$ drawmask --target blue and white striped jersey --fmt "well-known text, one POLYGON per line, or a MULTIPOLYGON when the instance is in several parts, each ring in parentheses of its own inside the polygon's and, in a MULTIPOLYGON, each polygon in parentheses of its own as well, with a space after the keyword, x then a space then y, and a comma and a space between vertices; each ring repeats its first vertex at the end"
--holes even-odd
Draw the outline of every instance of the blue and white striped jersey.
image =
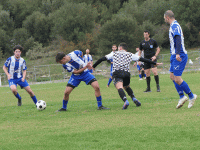
POLYGON ((86 64, 89 62, 93 61, 92 57, 89 53, 88 56, 86 53, 83 57, 83 60, 85 63, 86 64))
POLYGON ((173 55, 177 54, 176 53, 176 43, 175 36, 178 35, 181 37, 181 45, 180 54, 187 54, 187 51, 185 49, 184 42, 184 38, 183 34, 182 29, 178 22, 175 20, 175 21, 171 23, 169 31, 170 48, 170 53, 173 55))
POLYGON ((26 64, 25 60, 21 57, 18 59, 17 60, 14 56, 10 56, 12 57, 9 57, 6 61, 4 65, 8 68, 8 72, 11 76, 11 79, 17 79, 22 78, 22 70, 27 70, 26 64))
MULTIPOLYGON (((86 66, 88 64, 85 64, 83 60, 80 58, 78 54, 80 54, 76 51, 74 51, 68 54, 69 57, 70 55, 71 60, 65 64, 63 64, 63 68, 64 68, 69 72, 73 72, 75 68, 77 70, 78 70, 86 66)), ((85 69, 84 72, 88 71, 88 69, 85 69)))

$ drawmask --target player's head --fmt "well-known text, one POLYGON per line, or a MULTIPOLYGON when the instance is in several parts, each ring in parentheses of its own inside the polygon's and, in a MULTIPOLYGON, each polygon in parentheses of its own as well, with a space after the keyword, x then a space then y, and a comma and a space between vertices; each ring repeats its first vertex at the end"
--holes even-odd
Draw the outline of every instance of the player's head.
POLYGON ((56 56, 55 59, 56 57, 56 62, 62 64, 64 64, 68 61, 65 60, 65 56, 66 56, 63 52, 59 52, 59 54, 58 52, 56 56))
POLYGON ((117 50, 117 45, 115 44, 112 45, 112 50, 115 51, 117 50))
POLYGON ((137 53, 139 51, 139 47, 137 47, 136 50, 137 53))
POLYGON ((175 18, 174 14, 171 10, 167 10, 164 14, 164 18, 166 23, 171 24, 172 21, 176 19, 175 18))
POLYGON ((120 43, 118 47, 118 50, 127 50, 128 49, 128 45, 125 43, 120 43))
POLYGON ((18 58, 20 58, 21 54, 22 50, 23 52, 23 47, 20 45, 16 45, 13 49, 15 57, 18 58))
POLYGON ((89 54, 90 52, 90 50, 88 49, 86 49, 86 54, 89 54))
POLYGON ((146 30, 145 30, 143 34, 144 34, 144 38, 147 39, 149 39, 150 35, 150 31, 146 30))

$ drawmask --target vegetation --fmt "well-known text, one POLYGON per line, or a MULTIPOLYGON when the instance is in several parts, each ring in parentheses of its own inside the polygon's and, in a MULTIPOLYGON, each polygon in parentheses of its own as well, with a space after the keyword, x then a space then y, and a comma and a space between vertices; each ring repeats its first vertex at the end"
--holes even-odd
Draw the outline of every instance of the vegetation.
POLYGON ((17 44, 21 44, 25 48, 23 54, 24 56, 29 50, 36 51, 34 47, 42 46, 41 52, 46 50, 51 51, 61 51, 68 52, 75 49, 85 50, 86 48, 90 48, 92 54, 106 54, 110 49, 113 43, 118 44, 121 42, 125 42, 129 45, 130 49, 135 48, 143 38, 143 31, 147 29, 151 31, 151 37, 157 40, 160 46, 165 49, 169 47, 168 34, 168 30, 169 26, 165 24, 163 17, 164 12, 169 9, 173 10, 177 19, 183 28, 186 46, 189 48, 198 47, 200 42, 200 29, 199 25, 200 7, 195 7, 200 5, 200 0, 120 0, 113 2, 113 0, 28 0, 1 0, 0 3, 0 54, 0 60, 2 57, 6 58, 12 54, 12 47, 17 44))

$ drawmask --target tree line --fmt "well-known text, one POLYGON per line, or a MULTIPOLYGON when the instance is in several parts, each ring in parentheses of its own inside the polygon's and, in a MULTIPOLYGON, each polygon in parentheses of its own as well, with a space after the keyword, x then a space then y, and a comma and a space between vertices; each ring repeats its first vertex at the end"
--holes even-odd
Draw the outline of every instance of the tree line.
POLYGON ((139 44, 143 38, 143 30, 149 30, 151 34, 151 38, 154 38, 162 48, 168 49, 169 47, 168 31, 169 27, 164 21, 164 12, 169 9, 173 11, 176 19, 181 24, 184 34, 186 48, 196 47, 200 46, 200 7, 198 7, 200 4, 200 0, 27 0, 0 0, 0 58, 9 56, 13 53, 12 49, 14 45, 21 44, 24 48, 23 54, 32 59, 36 59, 35 55, 39 54, 44 55, 51 55, 53 51, 60 51, 69 52, 76 49, 84 50, 88 47, 90 49, 92 54, 107 54, 111 49, 112 44, 118 44, 125 41, 129 46, 130 51, 135 52, 135 48, 139 46, 139 44))

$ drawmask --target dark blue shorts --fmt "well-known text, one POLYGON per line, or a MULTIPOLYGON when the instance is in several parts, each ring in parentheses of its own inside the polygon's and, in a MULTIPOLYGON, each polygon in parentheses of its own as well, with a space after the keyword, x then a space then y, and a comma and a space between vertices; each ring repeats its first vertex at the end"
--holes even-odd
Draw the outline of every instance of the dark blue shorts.
POLYGON ((12 85, 16 85, 17 88, 17 84, 22 88, 29 86, 28 82, 26 80, 23 82, 20 80, 23 78, 18 78, 20 79, 12 79, 8 80, 9 86, 10 87, 12 85))
POLYGON ((187 54, 183 55, 180 55, 180 56, 182 60, 181 62, 180 62, 176 60, 176 55, 171 55, 170 62, 170 70, 168 71, 172 72, 175 76, 181 76, 185 68, 188 58, 187 54))

